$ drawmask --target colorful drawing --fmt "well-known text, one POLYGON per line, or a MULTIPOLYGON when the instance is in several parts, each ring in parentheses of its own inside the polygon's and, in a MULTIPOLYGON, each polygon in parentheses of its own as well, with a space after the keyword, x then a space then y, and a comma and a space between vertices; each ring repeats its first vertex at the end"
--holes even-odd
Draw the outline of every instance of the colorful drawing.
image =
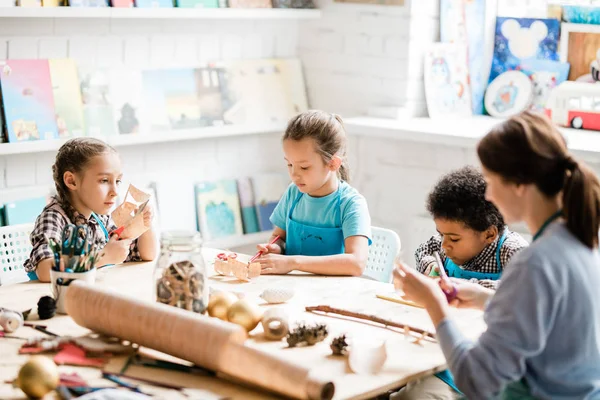
POLYGON ((592 24, 596 25, 600 24, 600 8, 597 6, 562 6, 562 17, 565 22, 583 24, 592 24))
POLYGON ((256 207, 254 192, 251 179, 248 177, 237 179, 238 191, 240 202, 244 231, 245 234, 258 232, 259 230, 256 207))
POLYGON ((110 101, 110 90, 109 83, 110 75, 108 69, 100 69, 80 67, 79 70, 80 82, 80 86, 86 130, 86 135, 91 136, 98 136, 113 135, 117 133, 117 128, 115 122, 113 107, 110 101))
POLYGON ((554 19, 510 18, 498 17, 496 24, 496 34, 494 48, 494 54, 489 81, 493 81, 497 77, 504 72, 516 69, 524 60, 534 59, 558 61, 559 57, 557 51, 560 26, 560 22, 554 19))
POLYGON ((468 116, 472 114, 470 90, 468 82, 466 48, 465 44, 449 43, 435 43, 425 55, 425 88, 428 112, 431 118, 450 115, 461 116, 468 116))
POLYGON ((138 133, 140 130, 140 111, 142 91, 142 77, 140 71, 121 68, 110 69, 109 78, 111 100, 113 105, 114 115, 119 133, 124 134, 138 133))
POLYGON ((219 8, 219 0, 176 0, 177 7, 180 8, 219 8))
POLYGON ((533 97, 530 109, 536 111, 543 111, 552 90, 567 79, 569 71, 570 64, 553 61, 541 60, 528 60, 521 63, 520 70, 528 76, 532 82, 533 86, 533 97))
POLYGON ((173 8, 174 6, 173 4, 173 0, 135 0, 135 7, 140 8, 173 8))
POLYGON ((46 139, 54 139, 58 137, 58 133, 55 116, 55 110, 48 60, 8 60, 0 62, 0 82, 4 107, 4 114, 9 142, 13 142, 46 139))
POLYGON ((69 0, 69 6, 72 7, 107 7, 109 6, 108 1, 109 0, 69 0))
POLYGON ((306 93, 300 61, 295 59, 261 59, 259 60, 229 61, 222 64, 227 73, 226 78, 222 86, 225 111, 224 116, 226 123, 242 124, 278 122, 285 123, 293 116, 308 109, 306 93))
POLYGON ((522 72, 518 71, 509 71, 502 74, 490 83, 486 92, 485 99, 485 107, 489 114, 496 117, 508 117, 519 113, 528 108, 531 104, 533 93, 532 83, 528 76, 522 72))
POLYGON ((196 203, 198 227, 205 241, 217 238, 233 235, 239 235, 243 234, 242 220, 240 210, 240 204, 235 180, 223 180, 215 182, 204 182, 196 184, 195 188, 196 196, 196 203))
POLYGON ((54 99, 58 132, 59 137, 84 136, 84 119, 81 94, 76 64, 74 60, 70 59, 51 59, 49 62, 50 73, 54 99))

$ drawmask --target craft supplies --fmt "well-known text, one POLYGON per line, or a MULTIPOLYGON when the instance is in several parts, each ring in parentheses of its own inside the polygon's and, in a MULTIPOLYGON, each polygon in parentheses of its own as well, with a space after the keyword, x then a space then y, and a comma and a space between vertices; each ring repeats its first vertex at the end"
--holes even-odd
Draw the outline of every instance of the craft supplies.
POLYGON ((313 306, 305 307, 305 310, 309 312, 319 312, 336 314, 359 319, 367 320, 382 324, 387 327, 394 327, 404 329, 406 333, 414 332, 420 334, 424 334, 427 339, 435 340, 435 333, 416 327, 411 326, 407 324, 403 324, 381 318, 376 316, 332 307, 325 305, 320 305, 318 306, 313 306))
POLYGON ((219 293, 211 294, 207 310, 209 316, 218 318, 222 320, 227 321, 227 314, 229 309, 232 305, 238 301, 238 297, 234 294, 230 292, 217 292, 219 293))
POLYGON ((448 302, 450 302, 457 297, 457 291, 456 286, 452 284, 445 270, 444 265, 441 260, 440 256, 438 252, 434 252, 434 256, 437 264, 441 279, 440 282, 444 282, 447 285, 452 287, 452 290, 443 290, 448 302))
MULTIPOLYGON (((259 251, 250 259, 249 264, 253 263, 253 262, 263 254, 263 250, 259 251)), ((279 234, 278 236, 277 234, 269 243, 268 245, 271 245, 277 242, 280 238, 279 234)))
POLYGON ((238 279, 246 282, 253 278, 260 276, 261 270, 260 263, 255 262, 247 263, 242 262, 237 259, 237 253, 219 253, 216 258, 214 264, 214 270, 219 274, 225 276, 234 276, 238 279))
POLYGON ((261 322, 263 327, 264 333, 265 338, 272 340, 279 340, 287 336, 289 329, 288 316, 284 309, 280 308, 271 308, 265 312, 262 318, 261 322))
POLYGON ((56 310, 56 303, 55 299, 49 296, 44 296, 39 299, 37 304, 38 310, 38 315, 41 320, 52 318, 55 314, 56 310))
POLYGON ((228 321, 239 325, 245 328, 247 332, 252 331, 258 324, 261 320, 262 316, 262 310, 254 303, 244 299, 240 299, 229 307, 227 314, 227 319, 228 321))
POLYGON ((59 383, 59 375, 58 370, 54 362, 48 358, 43 356, 33 356, 20 368, 17 379, 14 383, 15 386, 20 388, 27 396, 34 398, 40 398, 56 388, 59 383))
POLYGON ((129 185, 124 201, 121 205, 117 206, 111 214, 112 219, 119 228, 109 233, 109 237, 115 234, 121 239, 134 239, 140 236, 151 227, 151 221, 144 220, 143 212, 149 201, 151 196, 132 185, 129 185))
POLYGON ((24 319, 22 313, 15 311, 3 308, 0 307, 0 325, 5 333, 11 333, 22 327, 24 323, 24 319))
POLYGON ((156 300, 161 303, 180 308, 197 313, 204 313, 209 303, 209 294, 207 277, 204 260, 201 251, 201 235, 197 232, 167 232, 162 236, 161 255, 155 268, 155 286, 156 300))
POLYGON ((273 304, 277 304, 286 302, 294 296, 294 290, 290 288, 278 287, 274 287, 272 288, 268 288, 264 290, 260 296, 263 299, 268 303, 273 304))
POLYGON ((204 317, 176 308, 153 302, 148 302, 105 289, 75 281, 71 285, 66 297, 66 307, 69 314, 76 323, 93 331, 132 342, 191 362, 197 365, 277 393, 284 396, 300 399, 331 399, 334 392, 334 385, 310 374, 309 370, 258 349, 243 345, 248 333, 243 328, 214 318, 204 317))
POLYGON ((393 294, 388 295, 382 294, 376 294, 376 297, 385 300, 393 302, 418 308, 424 308, 423 306, 417 303, 407 300, 404 299, 393 294))
POLYGON ((347 355, 348 347, 347 339, 345 334, 343 334, 339 336, 334 338, 331 343, 330 346, 333 355, 347 355))
POLYGON ((306 345, 310 346, 324 340, 328 335, 328 329, 326 325, 322 324, 309 325, 305 324, 299 324, 296 328, 290 331, 287 336, 287 342, 289 347, 295 347, 299 345, 306 345))

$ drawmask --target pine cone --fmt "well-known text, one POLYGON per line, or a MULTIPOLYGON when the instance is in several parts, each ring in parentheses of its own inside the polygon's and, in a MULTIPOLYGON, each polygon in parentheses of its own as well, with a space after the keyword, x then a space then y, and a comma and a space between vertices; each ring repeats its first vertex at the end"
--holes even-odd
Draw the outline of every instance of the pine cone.
POLYGON ((333 339, 330 345, 333 355, 345 355, 347 351, 348 344, 346 341, 346 336, 347 335, 343 334, 333 339))

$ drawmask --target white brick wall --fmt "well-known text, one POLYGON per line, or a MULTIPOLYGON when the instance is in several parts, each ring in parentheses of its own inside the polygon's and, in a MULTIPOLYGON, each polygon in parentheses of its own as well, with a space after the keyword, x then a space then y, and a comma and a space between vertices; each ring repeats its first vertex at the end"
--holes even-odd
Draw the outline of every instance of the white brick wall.
POLYGON ((358 5, 336 3, 331 0, 322 0, 317 2, 323 13, 322 19, 301 23, 298 43, 300 56, 304 64, 311 106, 348 115, 365 114, 370 107, 385 106, 406 107, 412 115, 424 115, 424 97, 422 60, 424 47, 439 38, 439 5, 437 0, 407 0, 404 7, 358 5))

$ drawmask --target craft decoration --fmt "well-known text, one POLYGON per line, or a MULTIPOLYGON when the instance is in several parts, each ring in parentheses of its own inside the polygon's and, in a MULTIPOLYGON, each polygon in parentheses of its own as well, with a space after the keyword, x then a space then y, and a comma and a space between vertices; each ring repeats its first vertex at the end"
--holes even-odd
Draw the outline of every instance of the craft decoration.
POLYGON ((20 368, 17 379, 13 384, 18 387, 28 396, 34 398, 41 398, 58 386, 59 380, 59 375, 58 370, 54 362, 48 358, 43 356, 33 356, 20 368))
POLYGON ((347 355, 348 351, 348 344, 346 340, 346 336, 347 335, 343 334, 339 336, 334 338, 331 343, 330 346, 333 355, 347 355))
POLYGON ((420 328, 411 326, 407 324, 403 324, 388 320, 375 316, 342 309, 332 307, 325 305, 320 305, 318 306, 311 306, 305 307, 305 310, 309 312, 319 312, 337 314, 359 319, 367 320, 382 324, 387 327, 397 327, 405 330, 405 333, 415 332, 431 340, 436 340, 434 333, 420 328))
POLYGON ((310 346, 324 340, 328 335, 328 327, 324 324, 316 324, 312 326, 304 324, 299 324, 295 329, 290 331, 287 336, 287 342, 289 347, 295 347, 302 344, 310 346))
POLYGON ((103 355, 107 353, 114 354, 129 354, 137 350, 130 344, 122 344, 118 339, 102 337, 96 337, 86 336, 82 337, 60 336, 53 336, 49 337, 37 337, 28 339, 19 350, 19 354, 38 354, 46 352, 59 351, 63 349, 68 344, 72 344, 83 350, 86 354, 103 355))
POLYGON ((217 292, 219 293, 211 294, 207 310, 209 316, 218 318, 222 320, 227 321, 227 314, 229 309, 232 305, 238 301, 238 297, 234 294, 230 292, 217 292))
POLYGON ((258 324, 261 321, 262 313, 260 309, 256 304, 244 299, 240 299, 229 307, 227 314, 227 319, 228 321, 239 325, 245 328, 247 332, 252 331, 258 324))
POLYGON ((23 326, 24 322, 24 318, 22 313, 4 308, 0 308, 0 325, 5 333, 11 333, 23 326))
POLYGON ((271 287, 273 288, 268 288, 264 290, 260 296, 263 299, 268 303, 273 304, 277 304, 286 302, 294 296, 294 290, 290 288, 280 287, 271 287))
POLYGON ((146 224, 144 220, 143 211, 149 202, 150 194, 144 192, 130 184, 124 200, 122 204, 115 208, 111 216, 118 228, 114 233, 118 235, 120 239, 133 239, 138 237, 150 228, 151 223, 149 220, 146 224))
POLYGON ((280 340, 288 334, 289 330, 288 316, 284 309, 278 308, 271 308, 265 312, 262 318, 262 324, 265 338, 272 340, 280 340))
POLYGON ((553 61, 541 60, 528 60, 521 63, 520 70, 528 76, 532 82, 533 92, 532 102, 530 108, 535 111, 543 112, 551 93, 555 87, 567 80, 570 68, 570 64, 553 61))
POLYGON ((92 358, 86 356, 85 350, 76 345, 71 343, 66 343, 62 348, 58 354, 56 354, 53 360, 58 365, 71 365, 91 367, 102 367, 106 363, 107 359, 105 358, 92 358))
POLYGON ((214 262, 214 269, 218 274, 226 276, 233 276, 242 281, 248 281, 253 278, 260 276, 261 272, 261 266, 259 262, 244 263, 238 260, 237 259, 237 253, 219 253, 214 262))
POLYGON ((205 290, 202 273, 194 265, 191 261, 185 260, 172 263, 164 271, 161 277, 158 278, 156 285, 157 301, 161 303, 191 311, 198 313, 204 313, 207 306, 205 302, 204 295, 205 290))
POLYGON ((531 104, 533 97, 533 89, 531 80, 523 72, 517 71, 508 71, 498 76, 495 80, 490 83, 485 95, 485 105, 486 109, 491 116, 498 117, 509 117, 517 114, 527 109, 531 104))
POLYGON ((204 317, 155 302, 147 302, 105 289, 75 281, 68 292, 66 304, 68 313, 76 323, 95 332, 129 341, 191 362, 197 365, 277 393, 284 396, 300 399, 332 399, 334 392, 334 385, 310 374, 308 369, 294 364, 260 350, 243 345, 247 335, 243 328, 214 318, 204 317), (185 333, 185 335, 174 335, 173 332, 185 333))
POLYGON ((363 340, 358 342, 353 338, 352 343, 349 347, 348 365, 352 371, 358 374, 377 374, 383 367, 387 358, 386 346, 384 341, 376 342, 363 340))

